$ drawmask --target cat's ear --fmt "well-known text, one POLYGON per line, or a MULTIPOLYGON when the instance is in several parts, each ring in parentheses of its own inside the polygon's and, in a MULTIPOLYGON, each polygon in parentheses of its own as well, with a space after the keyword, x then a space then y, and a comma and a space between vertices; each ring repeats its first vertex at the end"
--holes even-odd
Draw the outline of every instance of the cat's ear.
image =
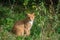
POLYGON ((36 15, 34 13, 31 14, 36 15))
POLYGON ((31 14, 26 14, 29 16, 31 14))

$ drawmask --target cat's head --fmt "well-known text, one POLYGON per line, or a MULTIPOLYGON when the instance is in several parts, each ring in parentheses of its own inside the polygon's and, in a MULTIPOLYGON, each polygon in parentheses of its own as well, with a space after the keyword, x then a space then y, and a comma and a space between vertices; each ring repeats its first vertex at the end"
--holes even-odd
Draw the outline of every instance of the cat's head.
POLYGON ((30 13, 32 14, 27 14, 27 15, 30 20, 34 20, 35 16, 34 13, 30 13))

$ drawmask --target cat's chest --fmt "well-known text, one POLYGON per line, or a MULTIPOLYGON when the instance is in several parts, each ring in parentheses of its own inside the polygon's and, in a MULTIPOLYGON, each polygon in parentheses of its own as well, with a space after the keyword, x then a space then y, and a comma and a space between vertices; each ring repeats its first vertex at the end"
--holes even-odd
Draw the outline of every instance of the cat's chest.
POLYGON ((32 21, 27 22, 31 24, 32 27, 33 23, 33 20, 30 20, 32 21))
POLYGON ((33 24, 33 19, 32 21, 28 21, 25 26, 28 30, 30 30, 33 24))

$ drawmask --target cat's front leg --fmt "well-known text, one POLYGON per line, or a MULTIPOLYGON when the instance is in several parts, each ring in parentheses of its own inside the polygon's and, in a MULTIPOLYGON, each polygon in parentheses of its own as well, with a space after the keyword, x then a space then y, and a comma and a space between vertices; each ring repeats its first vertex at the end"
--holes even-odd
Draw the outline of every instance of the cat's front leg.
POLYGON ((25 29, 25 36, 29 36, 30 34, 30 30, 25 29))

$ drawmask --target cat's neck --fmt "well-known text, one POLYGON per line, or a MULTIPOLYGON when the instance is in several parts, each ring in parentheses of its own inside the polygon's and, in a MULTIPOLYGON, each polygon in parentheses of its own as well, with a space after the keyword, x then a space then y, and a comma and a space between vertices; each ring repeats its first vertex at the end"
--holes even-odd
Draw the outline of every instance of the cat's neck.
POLYGON ((26 22, 31 24, 32 25, 34 20, 29 20, 31 19, 27 18, 25 20, 25 24, 26 22))
POLYGON ((33 24, 33 20, 30 20, 29 22, 32 26, 33 24))

